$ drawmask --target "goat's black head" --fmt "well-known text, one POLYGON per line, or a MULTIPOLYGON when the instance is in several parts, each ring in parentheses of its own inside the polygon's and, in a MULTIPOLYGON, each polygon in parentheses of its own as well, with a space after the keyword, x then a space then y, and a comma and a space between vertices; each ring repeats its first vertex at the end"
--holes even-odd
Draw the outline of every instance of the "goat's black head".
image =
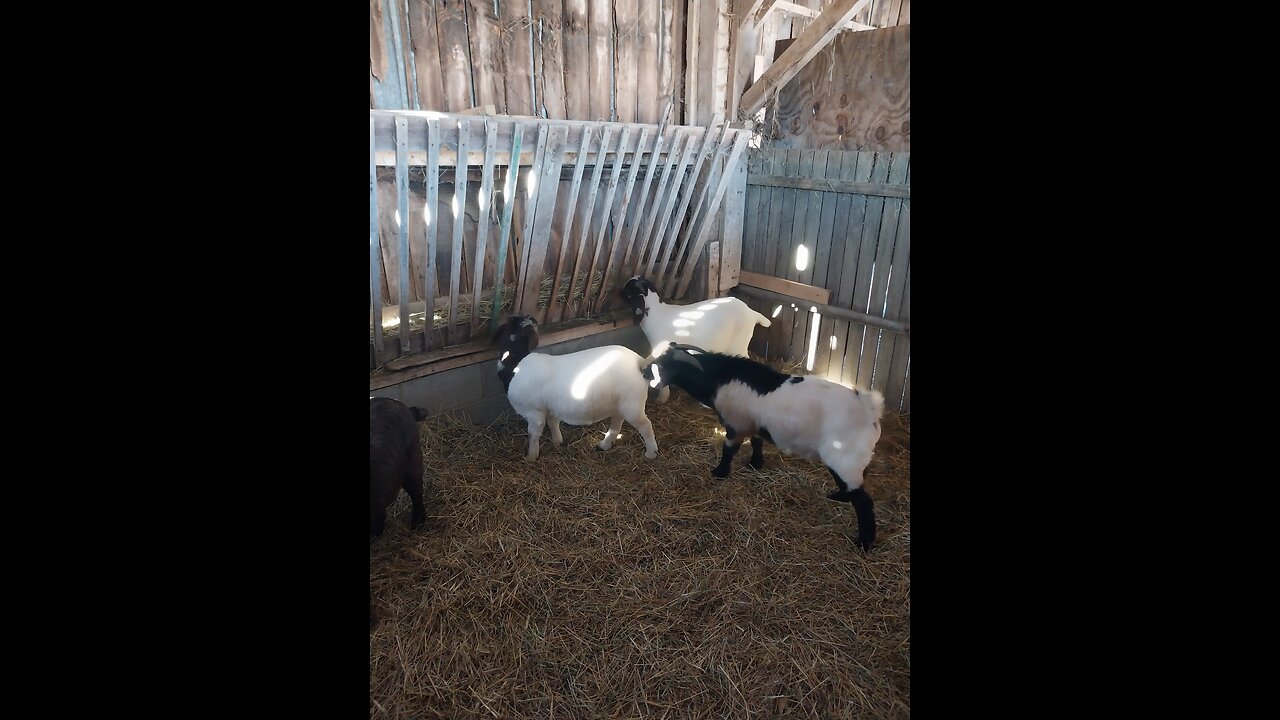
POLYGON ((705 370, 697 356, 707 352, 695 346, 670 343, 665 350, 651 361, 644 370, 644 376, 651 379, 650 386, 658 389, 673 384, 689 392, 693 386, 699 385, 705 370))
POLYGON ((639 276, 632 276, 624 285, 620 291, 620 296, 633 310, 633 319, 635 324, 640 324, 647 311, 644 298, 651 292, 655 293, 655 299, 660 295, 658 288, 648 280, 639 276))
POLYGON ((539 339, 536 320, 532 317, 512 315, 499 328, 491 341, 498 344, 501 351, 498 363, 498 377, 503 383, 504 389, 508 389, 516 367, 522 359, 538 347, 539 339))

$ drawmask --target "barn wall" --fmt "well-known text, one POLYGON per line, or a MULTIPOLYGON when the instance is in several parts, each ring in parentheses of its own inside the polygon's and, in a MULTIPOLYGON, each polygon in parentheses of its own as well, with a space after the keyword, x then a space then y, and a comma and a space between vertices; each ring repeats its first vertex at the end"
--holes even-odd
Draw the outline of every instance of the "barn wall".
MULTIPOLYGON (((910 324, 910 152, 767 150, 749 157, 742 269, 831 290, 829 305, 910 324), (808 261, 804 270, 796 268, 799 245, 804 245, 808 261), (805 189, 819 178, 833 191, 805 189)), ((757 329, 751 351, 770 358, 800 362, 806 371, 859 388, 874 388, 886 393, 886 406, 910 412, 910 336, 809 312, 809 305, 797 300, 794 307, 785 304, 769 329, 757 329), (811 347, 814 367, 807 367, 811 347)), ((771 317, 780 303, 739 295, 757 310, 771 317)))
POLYGON ((823 150, 867 150, 893 152, 910 150, 910 24, 886 29, 857 32, 843 32, 792 79, 779 93, 776 115, 771 111, 766 119, 766 127, 772 134, 771 147, 823 150))

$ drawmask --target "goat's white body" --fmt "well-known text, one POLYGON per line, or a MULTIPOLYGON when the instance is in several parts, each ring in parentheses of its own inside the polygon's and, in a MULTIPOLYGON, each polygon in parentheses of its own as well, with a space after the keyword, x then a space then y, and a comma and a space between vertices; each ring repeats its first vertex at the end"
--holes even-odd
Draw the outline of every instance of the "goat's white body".
POLYGON ((538 443, 544 423, 550 423, 553 443, 563 443, 559 425, 561 420, 572 425, 588 425, 611 417, 611 425, 599 447, 608 450, 620 431, 623 419, 634 426, 643 438, 648 459, 656 458, 657 446, 650 422, 645 414, 648 385, 640 370, 641 356, 624 346, 611 345, 562 355, 531 353, 520 361, 508 386, 507 395, 515 411, 528 421, 530 438, 527 460, 535 460, 539 455, 538 443))
MULTIPOLYGON (((681 306, 662 303, 656 292, 649 292, 644 299, 647 311, 640 326, 650 343, 652 358, 661 355, 669 343, 692 345, 709 351, 748 358, 748 347, 757 324, 767 327, 771 325, 770 319, 759 313, 737 298, 715 298, 702 302, 681 306)), ((669 396, 669 388, 663 387, 659 395, 659 402, 665 402, 669 396)))
POLYGON ((881 436, 879 422, 883 412, 883 395, 877 391, 857 391, 818 377, 804 376, 800 383, 785 382, 772 392, 761 395, 741 381, 733 380, 720 387, 714 398, 715 408, 728 426, 740 429, 750 428, 767 430, 774 444, 786 454, 822 462, 839 474, 850 490, 861 486, 865 469, 871 460, 874 446, 881 436))

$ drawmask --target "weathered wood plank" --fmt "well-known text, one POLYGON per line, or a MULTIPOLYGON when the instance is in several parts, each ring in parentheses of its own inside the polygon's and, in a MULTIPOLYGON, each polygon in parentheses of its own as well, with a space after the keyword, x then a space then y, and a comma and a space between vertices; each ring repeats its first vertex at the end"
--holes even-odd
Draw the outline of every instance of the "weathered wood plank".
POLYGON ((505 81, 500 63, 501 54, 501 31, 493 0, 467 0, 466 16, 469 32, 471 70, 474 82, 474 95, 478 106, 493 106, 489 114, 499 113, 506 114, 505 81))
MULTIPOLYGON (((812 272, 810 284, 830 290, 835 283, 833 268, 841 268, 845 243, 843 237, 833 239, 836 212, 841 200, 841 193, 823 193, 818 231, 815 243, 812 272)), ((814 374, 826 377, 830 366, 831 355, 830 338, 833 332, 833 319, 824 313, 819 335, 819 344, 815 358, 814 374)), ((844 152, 832 151, 827 154, 824 178, 837 179, 843 170, 844 152)))
MULTIPOLYGON (((439 62, 440 54, 440 45, 438 39, 435 4, 434 0, 407 0, 410 37, 414 52, 418 108, 422 110, 443 111, 447 109, 439 62)), ((416 128, 409 128, 416 132, 416 128)))
POLYGON ((689 255, 690 261, 685 264, 679 287, 672 297, 676 298, 683 297, 691 278, 695 259, 699 257, 710 237, 708 230, 714 225, 714 219, 730 183, 732 171, 741 160, 749 137, 748 133, 742 132, 737 135, 736 140, 707 212, 703 217, 702 226, 697 235, 697 239, 689 255))
POLYGON ((831 301, 831 290, 776 277, 746 271, 742 271, 738 283, 766 290, 800 300, 823 305, 829 305, 831 301))
POLYGON ((589 0, 589 40, 591 60, 589 66, 590 98, 590 119, 608 121, 614 120, 613 109, 613 85, 612 80, 613 60, 611 53, 613 38, 613 10, 611 0, 589 0))
POLYGON ((714 298, 721 297, 720 272, 721 264, 720 241, 711 241, 708 246, 707 284, 706 293, 706 298, 714 298))
POLYGON ((720 287, 721 297, 727 289, 738 285, 742 264, 744 225, 746 221, 746 194, 747 166, 746 162, 740 162, 736 168, 731 171, 730 185, 725 199, 724 230, 721 242, 720 287))
MULTIPOLYGON (((870 272, 874 257, 874 239, 864 238, 868 196, 846 196, 849 200, 844 225, 836 224, 835 232, 844 231, 846 237, 845 252, 836 303, 840 305, 865 310, 867 296, 870 284, 870 272)), ((843 342, 840 382, 853 386, 856 377, 864 325, 850 322, 844 336, 838 336, 843 342)), ((854 158, 846 158, 844 165, 846 176, 852 166, 852 179, 859 181, 867 181, 871 178, 876 157, 875 152, 851 152, 854 158)), ((877 176, 887 177, 887 170, 877 176)))
POLYGON ((854 310, 810 301, 759 287, 742 282, 734 291, 736 294, 755 297, 773 304, 768 312, 760 311, 770 317, 780 303, 785 309, 794 304, 798 310, 809 312, 811 307, 817 312, 845 321, 864 324, 880 329, 906 336, 910 336, 910 328, 909 324, 854 310))
MULTIPOLYGON (((659 122, 678 123, 682 116, 679 109, 672 104, 677 96, 677 87, 678 79, 684 76, 684 53, 679 50, 680 46, 678 39, 681 30, 685 25, 685 3, 675 0, 661 0, 659 24, 661 34, 658 54, 660 66, 659 75, 659 96, 665 100, 658 105, 663 108, 660 112, 659 122)), ((687 107, 683 116, 686 122, 691 116, 687 107)))
MULTIPOLYGON (((806 245, 807 249, 812 250, 812 244, 807 234, 811 203, 815 196, 820 198, 820 194, 812 191, 796 191, 793 220, 788 237, 787 252, 785 262, 779 269, 778 276, 793 280, 799 280, 798 260, 799 261, 798 251, 801 244, 806 245)), ((799 175, 811 177, 814 173, 815 151, 809 150, 800 150, 799 175)), ((806 263, 810 258, 806 258, 806 263)))
POLYGON ((616 120, 623 122, 635 122, 637 118, 637 50, 639 29, 639 9, 634 2, 615 3, 616 46, 614 62, 615 71, 614 90, 616 120))
POLYGON ((500 26, 503 32, 501 44, 505 78, 506 112, 510 115, 539 115, 534 105, 532 71, 532 19, 529 15, 527 2, 500 2, 500 26))
POLYGON ((795 41, 756 81, 742 97, 741 106, 744 113, 750 116, 764 106, 773 90, 784 86, 839 33, 843 24, 852 19, 855 13, 867 4, 870 0, 836 0, 833 4, 824 9, 821 15, 806 28, 795 41))
POLYGON ((539 301, 552 225, 552 218, 556 217, 556 197, 559 191, 559 171, 564 160, 564 144, 568 139, 568 128, 563 126, 553 126, 548 134, 547 147, 541 165, 534 165, 539 175, 535 194, 538 201, 534 207, 534 222, 530 236, 525 239, 525 267, 520 269, 524 279, 525 292, 521 294, 520 314, 540 317, 542 312, 539 301))
POLYGON ((567 119, 565 100, 565 85, 566 73, 562 38, 563 8, 561 0, 533 0, 533 6, 537 24, 536 44, 539 49, 535 78, 538 99, 548 118, 567 119))
MULTIPOLYGON (((881 244, 885 239, 880 233, 886 200, 882 198, 868 197, 864 222, 862 248, 859 261, 858 282, 855 291, 853 308, 863 310, 872 315, 878 315, 884 294, 876 294, 877 286, 883 287, 883 280, 888 270, 890 247, 881 248, 881 244)), ((874 328, 868 327, 859 332, 860 342, 858 350, 859 360, 856 367, 856 384, 860 387, 869 389, 878 334, 874 328)), ((872 171, 873 179, 888 180, 892 153, 877 153, 872 171)))
MULTIPOLYGON (((899 407, 906 377, 910 351, 910 338, 887 333, 881 341, 889 344, 887 367, 888 371, 885 390, 886 405, 890 407, 899 407)), ((902 282, 903 293, 897 315, 899 322, 910 323, 910 267, 908 263, 902 282)), ((904 209, 901 218, 906 218, 908 214, 904 209)))
POLYGON ((897 23, 898 26, 910 24, 910 0, 903 0, 897 23))
POLYGON ((562 221, 561 245, 548 308, 548 316, 563 320, 569 305, 567 301, 556 306, 556 300, 559 296, 566 261, 570 253, 573 224, 577 212, 580 187, 588 156, 587 147, 592 135, 589 129, 583 132, 575 162, 568 200, 562 221))
POLYGON ((499 241, 495 269, 493 309, 489 332, 496 331, 502 312, 504 275, 507 262, 509 240, 514 206, 516 202, 523 131, 523 127, 517 124, 513 131, 512 144, 509 163, 506 169, 506 179, 503 192, 503 206, 500 224, 499 241))
POLYGON ((699 125, 698 119, 702 110, 701 103, 702 96, 699 90, 701 79, 699 70, 703 67, 701 33, 701 22, 702 14, 699 10, 699 4, 694 2, 694 7, 689 9, 686 25, 685 51, 688 58, 688 64, 685 70, 684 94, 685 100, 685 117, 690 124, 699 125))
POLYGON ((488 253, 487 238, 489 226, 489 215, 491 198, 493 193, 494 167, 494 157, 496 150, 497 139, 496 122, 491 119, 486 119, 484 124, 485 130, 485 158, 482 169, 482 182, 478 199, 478 218, 472 288, 473 298, 470 315, 471 338, 478 338, 480 313, 478 299, 481 295, 483 287, 484 270, 488 253))
POLYGON ((437 3, 436 16, 439 39, 439 72, 442 78, 446 111, 459 112, 474 106, 471 84, 470 63, 467 53, 468 34, 464 14, 466 5, 461 2, 437 3))
MULTIPOLYGON (((426 175, 427 184, 426 205, 432 215, 426 222, 426 255, 427 259, 422 286, 424 300, 434 299, 436 290, 437 214, 438 205, 439 149, 441 142, 440 121, 430 118, 427 123, 428 133, 428 161, 426 175)), ((434 329, 433 317, 429 314, 424 325, 424 350, 430 350, 433 346, 432 340, 434 329)))
MULTIPOLYGON (((894 240, 889 272, 886 280, 885 301, 882 307, 884 316, 888 318, 899 318, 904 299, 905 285, 910 255, 910 224, 908 200, 887 202, 901 204, 898 208, 887 208, 881 225, 893 223, 897 226, 891 230, 894 240)), ((881 333, 873 376, 873 387, 887 393, 891 361, 895 353, 896 338, 889 334, 881 333)), ((909 158, 903 157, 903 161, 909 172, 909 158)))
MULTIPOLYGON (((689 225, 687 212, 691 201, 698 189, 698 182, 704 168, 708 170, 716 160, 714 153, 727 132, 728 124, 721 113, 714 113, 712 122, 704 134, 688 178, 681 188, 678 208, 669 223, 669 229, 663 235, 664 255, 659 264, 660 272, 658 286, 665 287, 676 274, 684 252, 687 248, 688 232, 683 232, 689 225), (674 263, 668 263, 675 250, 674 263), (715 130, 718 124, 720 128, 717 134, 715 130)), ((706 183, 701 194, 705 197, 706 183)))
MULTIPOLYGON (((458 298, 461 282, 463 261, 462 257, 466 199, 468 182, 466 164, 459 164, 455 168, 454 196, 452 205, 454 211, 449 293, 450 299, 448 321, 445 328, 446 344, 454 344, 454 328, 457 322, 458 298)), ((457 144, 459 157, 466 157, 470 141, 470 123, 461 120, 458 124, 458 140, 457 144)), ((403 331, 402 337, 407 337, 408 333, 403 331)))
POLYGON ((382 304, 382 291, 381 249, 379 219, 379 207, 377 193, 377 167, 374 161, 375 135, 374 121, 371 116, 370 121, 370 289, 371 311, 371 331, 373 336, 374 356, 374 366, 382 366, 384 359, 384 346, 380 320, 382 304))
POLYGON ((397 205, 400 221, 398 229, 399 267, 399 287, 398 297, 401 316, 401 337, 408 337, 409 329, 408 307, 410 300, 409 260, 410 256, 408 228, 408 177, 407 154, 407 121, 400 117, 396 123, 397 158, 396 175, 397 205))
MULTIPOLYGON (((639 3, 638 30, 635 52, 637 87, 636 121, 653 124, 660 122, 658 115, 660 110, 659 75, 661 60, 659 53, 659 15, 662 4, 651 1, 639 3)), ((627 86, 618 83, 620 91, 627 86)), ((625 122, 626 118, 620 115, 620 120, 625 122)))
MULTIPOLYGON (((613 287, 620 287, 625 266, 629 258, 630 248, 625 239, 629 234, 625 225, 635 183, 642 165, 643 154, 649 133, 648 128, 641 128, 636 148, 631 160, 626 182, 621 199, 613 215, 614 232, 617 245, 623 248, 624 254, 620 261, 615 255, 611 254, 608 274, 614 277, 613 287)), ((597 303, 597 307, 602 307, 606 290, 612 283, 602 282, 600 299, 597 303)))
POLYGON ((567 118, 581 121, 594 119, 591 113, 591 94, 589 69, 591 61, 589 34, 588 0, 564 0, 562 20, 562 34, 565 74, 564 82, 567 118))
MULTIPOLYGON (((600 186, 600 180, 603 170, 605 157, 614 126, 604 124, 601 135, 600 150, 595 160, 589 185, 588 197, 585 205, 579 208, 579 213, 585 210, 585 216, 581 217, 580 236, 576 254, 573 273, 570 278, 569 290, 566 296, 566 304, 573 302, 575 311, 577 307, 574 297, 578 282, 578 276, 582 269, 588 235, 592 225, 591 220, 596 207, 596 201, 600 186)), ((591 278, 587 277, 584 282, 583 289, 584 297, 590 286, 591 278)))
POLYGON ((910 197, 910 185, 897 186, 885 184, 863 183, 833 179, 760 175, 754 175, 748 178, 748 185, 759 186, 792 188, 825 192, 901 198, 910 197))
MULTIPOLYGON (((583 300, 580 306, 591 312, 598 308, 590 294, 591 280, 594 276, 601 257, 605 233, 608 228, 609 210, 612 206, 619 180, 625 154, 630 135, 630 128, 623 127, 620 133, 618 145, 602 205, 601 216, 594 249, 583 289, 583 300)), ((607 262, 601 269, 601 287, 594 297, 599 298, 605 291, 609 269, 607 262)), ((612 254, 616 239, 616 234, 610 245, 609 254, 612 254)))
MULTIPOLYGON (((896 243, 897 222, 902 199, 886 199, 882 210, 876 256, 876 266, 873 274, 871 295, 868 312, 873 315, 884 316, 886 311, 888 287, 891 281, 893 251, 896 243)), ((883 383, 877 381, 874 371, 877 357, 881 349, 880 332, 869 332, 865 334, 859 373, 860 380, 868 381, 867 387, 883 390, 883 383)), ((891 182, 901 182, 905 179, 907 160, 905 153, 893 153, 889 162, 889 178, 891 182)))

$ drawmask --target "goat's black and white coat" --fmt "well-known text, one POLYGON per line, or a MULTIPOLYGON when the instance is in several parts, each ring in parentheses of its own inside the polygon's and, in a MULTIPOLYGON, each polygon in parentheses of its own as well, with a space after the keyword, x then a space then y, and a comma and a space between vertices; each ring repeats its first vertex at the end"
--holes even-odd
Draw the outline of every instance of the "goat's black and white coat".
POLYGON ((370 397, 370 532, 376 536, 381 535, 385 528, 386 510, 396 499, 402 487, 410 497, 413 509, 410 525, 416 527, 424 523, 426 516, 423 500, 423 461, 418 423, 426 417, 426 411, 389 398, 370 397))
POLYGON ((763 464, 762 441, 771 440, 783 453, 822 462, 832 474, 838 487, 828 498, 853 504, 859 523, 858 545, 867 550, 876 537, 873 503, 863 487, 864 473, 881 433, 879 422, 883 412, 883 396, 877 391, 858 391, 815 376, 789 376, 748 358, 706 352, 696 347, 674 344, 654 360, 649 370, 654 386, 674 384, 717 413, 727 433, 721 460, 711 473, 720 478, 728 477, 731 460, 743 442, 752 438, 752 466, 759 469, 763 464))
POLYGON ((601 450, 609 450, 620 432, 624 420, 636 428, 645 443, 645 459, 656 459, 658 449, 652 426, 645 413, 648 385, 641 369, 644 359, 632 350, 620 345, 604 346, 561 355, 534 353, 539 341, 536 321, 530 317, 512 315, 493 337, 502 349, 497 370, 512 407, 528 422, 529 444, 526 460, 535 461, 539 454, 539 441, 544 425, 549 425, 553 444, 563 444, 560 421, 582 426, 610 418, 610 427, 597 447, 601 450))

